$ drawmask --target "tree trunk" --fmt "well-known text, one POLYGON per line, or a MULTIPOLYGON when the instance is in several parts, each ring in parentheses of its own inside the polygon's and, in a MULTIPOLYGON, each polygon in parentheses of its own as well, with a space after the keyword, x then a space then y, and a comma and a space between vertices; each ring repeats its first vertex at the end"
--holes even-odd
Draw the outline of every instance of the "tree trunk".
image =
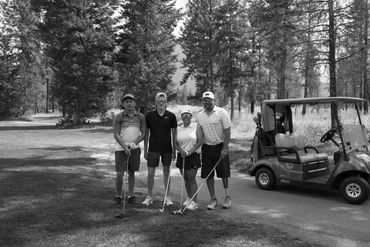
POLYGON ((46 100, 45 109, 45 113, 48 113, 49 111, 49 106, 48 108, 49 104, 49 79, 46 79, 46 100))
POLYGON ((368 0, 365 1, 366 6, 365 13, 365 20, 364 39, 364 44, 363 59, 363 63, 364 69, 363 67, 363 72, 364 96, 365 101, 363 107, 364 105, 364 114, 367 114, 368 112, 369 93, 367 77, 368 53, 368 29, 369 15, 368 10, 369 12, 368 1, 368 0))
MULTIPOLYGON (((329 13, 329 63, 330 85, 330 97, 334 97, 337 96, 336 85, 336 56, 335 51, 336 47, 336 33, 335 26, 334 5, 334 0, 330 0, 328 1, 329 13)), ((331 104, 331 121, 333 129, 336 125, 335 119, 337 118, 337 108, 335 104, 331 104)))

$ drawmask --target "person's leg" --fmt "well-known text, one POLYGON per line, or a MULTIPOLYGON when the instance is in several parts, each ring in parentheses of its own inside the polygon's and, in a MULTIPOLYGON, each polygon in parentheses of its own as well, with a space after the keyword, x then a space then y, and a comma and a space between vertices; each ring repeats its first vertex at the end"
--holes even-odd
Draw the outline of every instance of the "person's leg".
POLYGON ((148 155, 147 164, 148 168, 147 177, 147 187, 148 193, 147 197, 142 204, 149 205, 153 203, 152 195, 154 184, 154 178, 156 167, 158 166, 159 160, 159 154, 157 153, 149 152, 148 155))
POLYGON ((148 196, 152 197, 152 193, 154 185, 154 178, 156 167, 148 167, 148 173, 147 182, 148 196))
POLYGON ((138 171, 139 171, 140 163, 140 156, 141 152, 140 148, 136 148, 131 150, 131 154, 129 158, 128 182, 129 186, 129 198, 133 199, 134 197, 135 176, 135 172, 138 171))
POLYGON ((168 181, 170 172, 170 166, 163 166, 163 180, 165 191, 167 190, 167 195, 169 194, 170 188, 170 181, 168 181), (168 189, 167 187, 168 184, 168 189))
POLYGON ((197 195, 194 196, 195 192, 199 189, 198 188, 196 181, 197 168, 192 168, 188 170, 186 170, 187 174, 187 182, 189 187, 189 191, 188 194, 191 199, 194 195, 193 201, 196 202, 197 198, 197 195))
POLYGON ((121 201, 122 189, 123 179, 125 167, 126 160, 126 156, 124 153, 124 151, 116 151, 115 154, 115 160, 116 176, 115 187, 116 191, 116 195, 114 199, 116 203, 120 203, 121 201))
POLYGON ((165 193, 167 192, 166 196, 165 194, 166 199, 166 205, 173 205, 173 203, 170 196, 169 197, 170 191, 170 184, 171 180, 170 176, 170 172, 172 160, 172 153, 164 153, 163 155, 162 153, 161 159, 163 167, 163 180, 165 191, 165 193))
POLYGON ((123 177, 124 173, 123 171, 116 171, 116 196, 121 196, 122 192, 123 177))
POLYGON ((188 197, 189 198, 193 197, 192 196, 191 178, 191 176, 190 171, 191 170, 188 169, 184 170, 183 179, 184 179, 185 187, 188 197))
POLYGON ((222 178, 223 186, 225 190, 225 200, 223 204, 223 208, 226 209, 230 208, 231 206, 231 198, 228 192, 228 179, 230 176, 230 167, 229 156, 225 156, 217 170, 217 176, 221 178, 222 178))
POLYGON ((211 176, 207 179, 206 184, 207 182, 207 186, 211 199, 216 199, 214 185, 214 178, 215 177, 211 176))
POLYGON ((128 174, 128 178, 129 192, 128 196, 132 197, 134 194, 135 177, 135 172, 133 171, 129 171, 128 174))

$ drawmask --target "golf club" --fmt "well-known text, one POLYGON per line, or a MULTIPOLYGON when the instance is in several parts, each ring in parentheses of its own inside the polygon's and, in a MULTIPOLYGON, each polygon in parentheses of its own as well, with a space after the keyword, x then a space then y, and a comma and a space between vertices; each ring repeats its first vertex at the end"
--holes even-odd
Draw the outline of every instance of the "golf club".
POLYGON ((187 209, 191 202, 199 192, 203 185, 205 183, 212 173, 216 168, 220 162, 221 162, 222 158, 220 158, 209 173, 204 180, 200 185, 197 190, 191 198, 187 204, 182 210, 180 214, 183 214, 186 209, 187 209))
POLYGON ((183 196, 184 185, 185 181, 184 177, 185 161, 185 157, 183 157, 182 172, 182 181, 180 202, 180 206, 179 210, 173 211, 172 214, 182 214, 182 210, 183 196))
MULTIPOLYGON (((118 218, 123 218, 124 216, 125 211, 126 197, 126 193, 125 184, 128 184, 128 176, 129 160, 130 156, 128 156, 127 159, 126 167, 126 171, 124 176, 123 187, 124 194, 123 197, 122 210, 119 214, 114 217, 118 218)), ((127 185, 126 185, 127 187, 129 186, 127 185)))
POLYGON ((168 177, 167 181, 167 184, 164 197, 163 204, 162 208, 158 210, 161 212, 164 212, 164 210, 166 202, 168 191, 169 184, 171 176, 171 166, 170 164, 168 177))

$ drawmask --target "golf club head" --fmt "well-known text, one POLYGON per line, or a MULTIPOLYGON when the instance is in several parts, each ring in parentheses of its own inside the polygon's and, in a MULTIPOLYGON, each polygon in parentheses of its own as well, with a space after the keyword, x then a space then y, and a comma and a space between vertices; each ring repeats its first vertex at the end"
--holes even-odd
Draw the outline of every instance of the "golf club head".
POLYGON ((122 213, 118 213, 120 214, 115 215, 115 218, 123 218, 124 216, 124 214, 122 213))
POLYGON ((173 211, 172 214, 177 215, 181 215, 184 213, 180 210, 175 210, 177 211, 173 211))
POLYGON ((159 209, 159 211, 163 213, 164 211, 163 207, 162 209, 159 209))

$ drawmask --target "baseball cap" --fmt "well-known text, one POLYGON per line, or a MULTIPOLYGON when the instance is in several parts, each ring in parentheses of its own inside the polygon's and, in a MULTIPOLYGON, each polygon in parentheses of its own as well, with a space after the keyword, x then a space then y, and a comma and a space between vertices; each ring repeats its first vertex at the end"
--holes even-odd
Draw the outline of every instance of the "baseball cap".
POLYGON ((184 114, 191 114, 192 116, 192 112, 188 109, 184 109, 181 111, 181 115, 184 114))
POLYGON ((162 97, 163 98, 167 101, 167 95, 163 92, 158 92, 156 95, 155 99, 157 100, 162 97))
POLYGON ((215 99, 214 94, 212 92, 208 91, 207 91, 203 93, 202 99, 207 98, 215 99))
POLYGON ((123 101, 128 98, 132 98, 130 99, 135 100, 135 97, 133 95, 128 93, 129 94, 125 94, 122 99, 122 101, 123 101))

